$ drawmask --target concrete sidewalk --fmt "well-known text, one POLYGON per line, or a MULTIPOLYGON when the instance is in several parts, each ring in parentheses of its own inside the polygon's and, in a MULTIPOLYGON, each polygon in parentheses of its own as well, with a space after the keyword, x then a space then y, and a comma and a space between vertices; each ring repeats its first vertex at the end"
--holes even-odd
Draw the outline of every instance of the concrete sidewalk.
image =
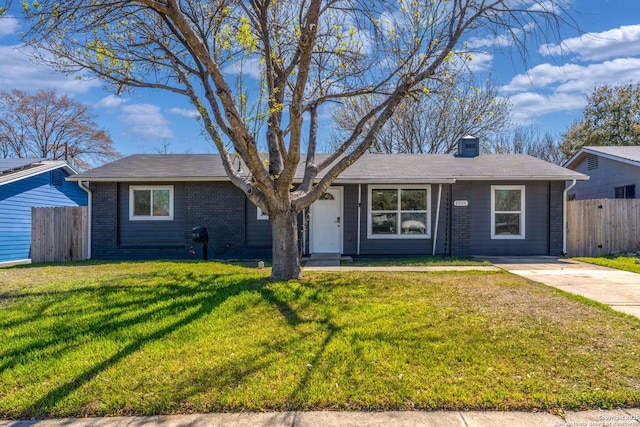
POLYGON ((334 272, 357 271, 382 272, 424 272, 447 271, 500 271, 501 269, 495 266, 351 266, 347 265, 339 266, 317 266, 306 266, 303 268, 303 272, 315 271, 322 272, 334 272))
POLYGON ((560 259, 552 257, 489 257, 483 258, 498 267, 510 272, 544 284, 606 304, 614 309, 640 318, 640 274, 584 263, 569 259, 560 259))
POLYGON ((0 427, 90 427, 148 427, 152 426, 167 427, 254 427, 258 426, 271 427, 314 427, 318 426, 329 427, 333 426, 400 427, 420 426, 431 427, 573 427, 581 426, 604 427, 640 426, 640 409, 622 409, 621 410, 569 412, 562 417, 543 412, 537 413, 526 412, 440 411, 435 412, 413 411, 401 412, 397 411, 385 412, 332 412, 328 411, 298 412, 233 413, 130 417, 34 420, 14 421, 0 421, 0 427))

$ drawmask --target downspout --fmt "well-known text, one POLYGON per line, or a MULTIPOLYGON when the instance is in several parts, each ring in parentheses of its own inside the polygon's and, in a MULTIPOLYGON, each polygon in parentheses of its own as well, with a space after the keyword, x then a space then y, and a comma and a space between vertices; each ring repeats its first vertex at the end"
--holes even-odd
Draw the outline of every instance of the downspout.
POLYGON ((576 184, 577 180, 573 178, 572 184, 568 187, 564 189, 563 194, 563 246, 562 253, 565 257, 567 254, 567 226, 568 228, 567 201, 568 191, 572 189, 576 184))
POLYGON ((436 213, 435 227, 433 241, 432 256, 435 256, 436 252, 437 235, 438 231, 438 227, 440 211, 441 203, 442 188, 442 184, 440 182, 438 190, 437 208, 436 213))
POLYGON ((88 204, 87 223, 88 221, 87 228, 87 259, 92 259, 92 249, 92 192, 82 181, 78 181, 79 187, 85 191, 88 195, 88 204))
POLYGON ((358 184, 358 198, 357 219, 357 248, 356 255, 358 256, 360 255, 361 235, 361 194, 362 196, 361 189, 361 184, 358 184))

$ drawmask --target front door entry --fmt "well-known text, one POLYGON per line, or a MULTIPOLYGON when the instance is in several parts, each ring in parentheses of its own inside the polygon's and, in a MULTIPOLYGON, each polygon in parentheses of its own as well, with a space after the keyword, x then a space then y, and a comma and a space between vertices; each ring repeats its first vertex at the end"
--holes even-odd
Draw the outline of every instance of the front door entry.
POLYGON ((311 205, 310 250, 311 253, 341 253, 342 249, 342 239, 343 215, 342 211, 343 197, 343 187, 330 187, 318 200, 311 205))

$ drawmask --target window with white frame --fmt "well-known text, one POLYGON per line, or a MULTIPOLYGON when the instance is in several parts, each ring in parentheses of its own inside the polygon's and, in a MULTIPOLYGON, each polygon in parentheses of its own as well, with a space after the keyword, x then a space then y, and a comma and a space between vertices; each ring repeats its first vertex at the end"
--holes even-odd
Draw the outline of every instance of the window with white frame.
POLYGON ((130 186, 130 195, 129 200, 130 204, 129 215, 129 220, 173 220, 174 208, 174 191, 173 186, 130 186))
POLYGON ((492 239, 525 239, 525 185, 505 185, 503 186, 491 186, 491 233, 492 239))
POLYGON ((369 205, 368 238, 430 238, 430 186, 369 186, 369 205))

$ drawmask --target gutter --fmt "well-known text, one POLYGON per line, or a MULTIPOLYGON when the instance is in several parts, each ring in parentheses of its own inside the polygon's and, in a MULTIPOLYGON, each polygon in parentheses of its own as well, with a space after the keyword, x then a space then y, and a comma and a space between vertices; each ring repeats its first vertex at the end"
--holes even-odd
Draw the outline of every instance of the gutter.
POLYGON ((87 229, 87 259, 91 259, 92 251, 92 192, 82 181, 78 181, 79 187, 85 191, 88 195, 88 209, 87 222, 88 220, 87 229))
POLYGON ((568 228, 567 208, 568 200, 567 202, 568 191, 572 189, 576 184, 577 180, 573 178, 571 185, 565 188, 563 192, 563 239, 563 244, 562 253, 565 257, 567 254, 567 226, 568 228))

